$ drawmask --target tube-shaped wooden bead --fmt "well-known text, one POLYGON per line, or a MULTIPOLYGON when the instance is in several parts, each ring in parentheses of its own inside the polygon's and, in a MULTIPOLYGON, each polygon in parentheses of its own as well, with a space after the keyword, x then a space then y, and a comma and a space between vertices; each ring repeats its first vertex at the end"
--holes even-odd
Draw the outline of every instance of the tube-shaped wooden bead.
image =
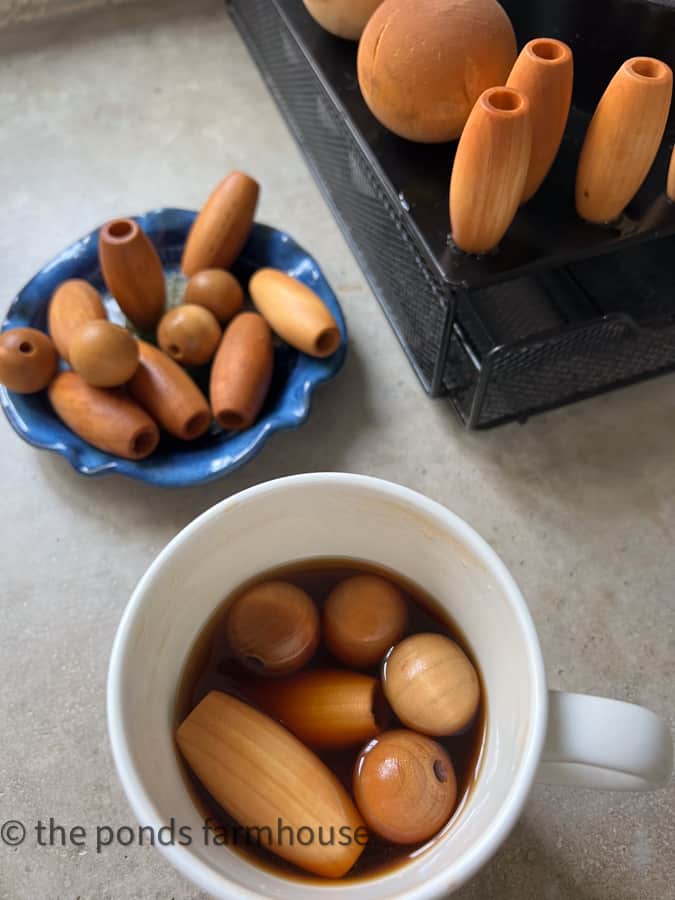
POLYGON ((245 688, 246 694, 267 713, 279 721, 308 746, 314 749, 340 749, 363 744, 378 734, 389 723, 388 709, 375 678, 359 673, 343 670, 310 670, 276 681, 245 688))
POLYGON ((532 142, 532 131, 529 99, 513 88, 495 87, 483 92, 474 106, 460 139, 453 166, 450 189, 450 214, 453 240, 458 247, 468 253, 479 254, 487 252, 497 246, 511 223, 521 202, 528 172, 532 142))
POLYGON ((576 210, 583 219, 597 224, 610 222, 618 217, 642 185, 655 159, 666 127, 672 95, 672 71, 664 62, 648 57, 635 57, 624 62, 610 82, 598 104, 586 134, 578 164, 576 182, 576 210))
POLYGON ((571 104, 573 81, 573 55, 568 45, 554 38, 537 38, 527 43, 521 52, 507 80, 507 86, 517 90, 529 98, 532 123, 532 148, 522 201, 527 202, 538 190, 552 166, 559 149, 565 129, 571 104))
POLYGON ((143 341, 139 341, 139 366, 129 384, 130 393, 168 433, 183 440, 193 440, 205 433, 211 422, 211 413, 205 397, 190 376, 175 362, 157 348, 143 341))
POLYGON ((155 328, 164 311, 166 296, 164 273, 160 258, 152 242, 133 219, 116 219, 102 226, 99 236, 99 259, 105 283, 124 313, 140 330, 148 332, 155 328))
POLYGON ((78 374, 68 371, 57 375, 50 385, 48 393, 53 408, 60 419, 76 434, 94 447, 117 456, 133 460, 143 459, 154 451, 159 441, 159 429, 150 416, 121 389, 107 390, 91 386, 78 374))
POLYGON ((228 430, 240 430, 250 427, 258 417, 268 392, 273 372, 274 355, 270 329, 264 319, 256 313, 244 312, 235 317, 227 328, 213 361, 210 382, 210 397, 213 414, 222 427, 228 430))
POLYGON ((324 877, 339 878, 350 870, 362 852, 368 837, 363 821, 347 792, 332 772, 292 734, 265 714, 226 694, 212 690, 177 728, 177 744, 190 767, 207 791, 241 826, 254 828, 265 848, 308 871, 324 877), (286 827, 281 832, 279 823, 286 827))
POLYGON ((69 345, 73 334, 82 325, 94 320, 107 318, 101 295, 90 283, 81 279, 71 279, 62 283, 53 294, 48 309, 48 330, 58 352, 63 359, 69 362, 69 345))
POLYGON ((339 328, 332 314, 320 297, 305 284, 277 269, 263 268, 255 273, 249 283, 249 292, 255 306, 271 327, 283 340, 300 351, 315 357, 327 357, 338 349, 341 338, 339 328))
POLYGON ((224 178, 212 193, 193 224, 187 239, 182 259, 182 271, 188 278, 204 269, 217 268, 228 269, 239 255, 251 231, 259 194, 259 184, 245 173, 234 171, 224 178))

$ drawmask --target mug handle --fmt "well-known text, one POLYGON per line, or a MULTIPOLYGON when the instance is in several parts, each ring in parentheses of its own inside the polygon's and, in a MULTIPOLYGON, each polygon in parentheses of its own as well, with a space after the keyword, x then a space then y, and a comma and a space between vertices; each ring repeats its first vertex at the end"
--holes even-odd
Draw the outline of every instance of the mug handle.
POLYGON ((669 728, 657 715, 643 707, 620 701, 573 693, 549 691, 549 716, 545 745, 536 778, 537 783, 623 791, 646 791, 662 787, 669 780, 673 767, 673 742, 669 728))

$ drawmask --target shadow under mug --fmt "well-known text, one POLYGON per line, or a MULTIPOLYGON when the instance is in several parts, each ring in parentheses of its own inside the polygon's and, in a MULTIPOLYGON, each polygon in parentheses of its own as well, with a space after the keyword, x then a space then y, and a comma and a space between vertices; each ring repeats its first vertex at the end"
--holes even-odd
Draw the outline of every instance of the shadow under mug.
POLYGON ((306 474, 261 484, 221 502, 186 527, 161 553, 139 583, 122 618, 112 651, 107 694, 109 731, 115 763, 127 797, 141 825, 157 829, 174 820, 194 838, 188 847, 174 844, 160 849, 188 879, 217 898, 277 898, 281 900, 316 900, 322 883, 287 880, 257 866, 230 849, 201 841, 203 822, 186 786, 173 738, 176 691, 186 659, 197 636, 221 600, 245 581, 277 566, 314 557, 341 557, 375 563, 406 576, 432 595, 461 628, 481 669, 487 702, 486 744, 480 770, 468 800, 447 832, 418 857, 392 873, 353 882, 330 882, 331 900, 404 900, 440 898, 459 888, 493 855, 520 815, 534 781, 621 790, 645 790, 663 785, 671 775, 673 746, 669 730, 653 713, 635 705, 583 695, 548 692, 539 643, 527 606, 512 576, 490 546, 458 516, 416 492, 378 479, 348 474, 306 474))

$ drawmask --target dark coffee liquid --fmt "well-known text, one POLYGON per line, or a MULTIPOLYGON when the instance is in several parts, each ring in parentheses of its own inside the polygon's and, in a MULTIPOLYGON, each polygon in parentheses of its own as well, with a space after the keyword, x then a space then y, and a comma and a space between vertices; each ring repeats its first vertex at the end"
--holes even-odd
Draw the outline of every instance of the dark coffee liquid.
MULTIPOLYGON (((423 632, 446 634, 460 645, 480 674, 477 663, 462 634, 432 598, 408 580, 386 569, 352 560, 336 559, 320 559, 296 563, 268 571, 242 586, 221 604, 203 630, 191 651, 179 685, 176 708, 176 727, 210 690, 218 690, 242 697, 246 695, 246 685, 253 677, 232 656, 224 636, 224 623, 230 601, 256 583, 274 579, 290 582, 305 590, 313 599, 320 610, 333 587, 350 576, 365 573, 380 575, 397 585, 405 594, 408 607, 408 635, 423 632)), ((439 834, 426 844, 430 846, 452 826, 469 796, 480 765, 486 730, 485 694, 482 690, 482 698, 476 718, 463 733, 447 738, 433 738, 445 747, 454 765, 457 780, 458 800, 452 819, 439 834)), ((340 882, 378 875, 404 864, 424 845, 395 845, 371 834, 368 843, 353 869, 340 882)), ((262 847, 233 847, 252 861, 277 875, 305 882, 325 883, 325 879, 312 876, 262 847)), ((229 834, 235 822, 203 788, 181 759, 189 788, 204 819, 213 819, 229 834)), ((352 797, 352 777, 354 766, 361 748, 316 753, 339 779, 352 797)), ((347 669, 332 656, 322 643, 307 668, 347 669)), ((389 729, 405 727, 392 715, 389 729)), ((381 671, 376 667, 365 673, 378 677, 381 671)))

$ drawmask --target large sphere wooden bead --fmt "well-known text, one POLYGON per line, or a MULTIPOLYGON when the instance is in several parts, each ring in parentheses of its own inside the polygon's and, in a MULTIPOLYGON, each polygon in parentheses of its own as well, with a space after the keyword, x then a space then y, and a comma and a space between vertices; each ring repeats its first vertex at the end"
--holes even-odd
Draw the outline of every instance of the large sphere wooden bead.
POLYGON ((220 326, 214 315, 206 308, 192 304, 183 304, 167 312, 160 321, 157 332, 158 342, 162 350, 177 362, 183 365, 192 366, 204 365, 209 362, 217 350, 222 334, 220 326))
POLYGON ((190 278, 186 286, 183 300, 184 304, 194 304, 208 309, 216 318, 221 325, 227 324, 242 308, 244 303, 244 292, 238 280, 228 271, 220 269, 207 269, 199 272, 190 278))
POLYGON ((323 631, 325 642, 333 655, 347 665, 355 667, 367 667, 379 664, 388 649, 400 639, 405 630, 407 622, 407 611, 405 598, 401 590, 386 579, 376 575, 364 574, 348 578, 338 584, 329 594, 324 608, 323 631))
POLYGON ((72 335, 69 345, 69 355, 72 368, 89 384, 96 387, 109 388, 123 385, 133 377, 139 365, 139 349, 138 342, 128 330, 105 319, 94 319, 81 325, 72 335))
POLYGON ((254 586, 234 599, 227 616, 225 625, 227 638, 234 653, 244 665, 259 674, 275 676, 290 674, 302 668, 313 657, 319 642, 319 616, 313 601, 302 589, 283 581, 268 581, 254 586))
POLYGON ((386 732, 372 740, 360 754, 355 767, 353 779, 354 796, 360 812, 369 827, 383 838, 397 844, 417 843, 432 838, 448 821, 455 807, 457 796, 457 785, 453 765, 445 749, 430 738, 404 729, 386 732))
POLYGON ((45 389, 55 374, 58 361, 57 353, 52 341, 47 335, 37 329, 22 327, 9 330, 0 335, 0 384, 4 384, 10 391, 22 394, 34 393, 45 389))
POLYGON ((467 726, 476 714, 480 701, 480 684, 476 670, 461 648, 454 641, 440 634, 424 633, 408 637, 394 647, 385 660, 383 667, 383 691, 395 714, 407 727, 426 734, 439 736, 453 734, 467 726))

